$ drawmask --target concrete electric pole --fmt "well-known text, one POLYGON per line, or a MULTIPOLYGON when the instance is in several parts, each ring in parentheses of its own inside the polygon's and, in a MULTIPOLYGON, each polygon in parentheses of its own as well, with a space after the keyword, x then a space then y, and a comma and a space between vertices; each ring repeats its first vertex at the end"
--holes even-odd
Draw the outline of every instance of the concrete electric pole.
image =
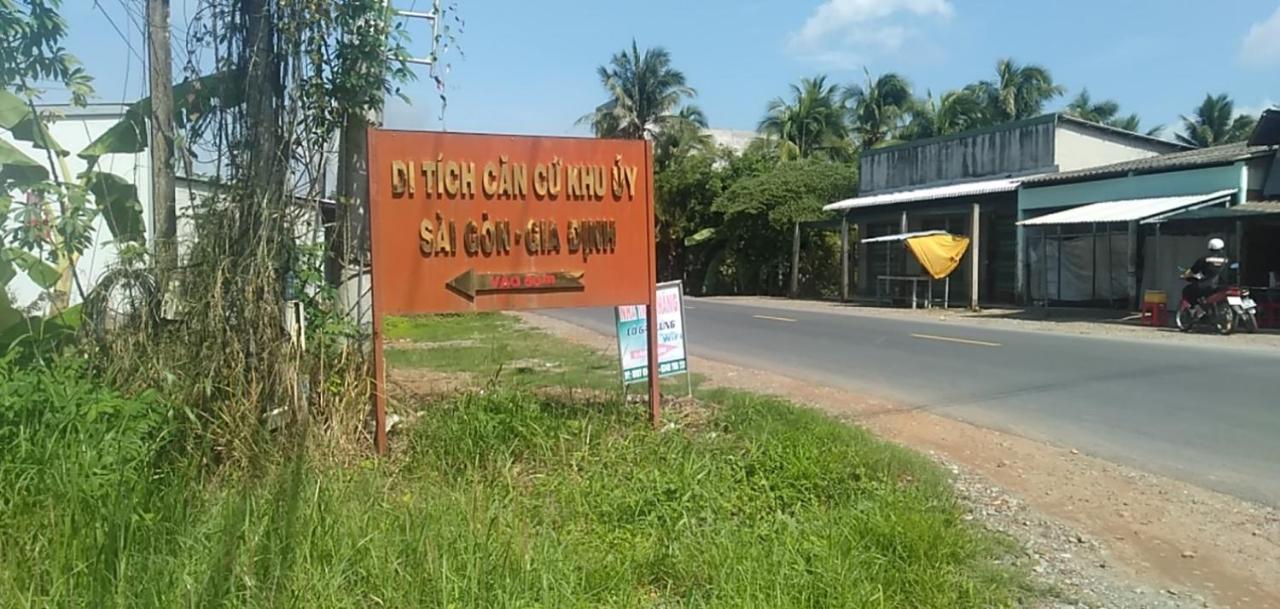
POLYGON ((151 210, 153 237, 152 248, 156 261, 165 274, 177 267, 175 183, 174 179, 173 144, 174 139, 171 54, 170 47, 170 0, 147 0, 147 29, 150 105, 151 210))

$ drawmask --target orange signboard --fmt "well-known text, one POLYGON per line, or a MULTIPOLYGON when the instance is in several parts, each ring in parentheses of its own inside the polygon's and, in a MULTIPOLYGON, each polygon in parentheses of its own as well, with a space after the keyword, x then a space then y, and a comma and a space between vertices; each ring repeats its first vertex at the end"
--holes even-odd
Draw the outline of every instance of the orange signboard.
POLYGON ((373 130, 369 134, 370 219, 375 308, 384 314, 603 306, 648 303, 654 275, 650 254, 654 245, 649 147, 644 141, 373 130))
POLYGON ((382 315, 648 304, 650 420, 657 426, 659 409, 655 300, 656 271, 651 148, 646 141, 372 130, 368 131, 369 215, 372 253, 375 444, 379 453, 386 452, 385 363, 382 354, 382 315))

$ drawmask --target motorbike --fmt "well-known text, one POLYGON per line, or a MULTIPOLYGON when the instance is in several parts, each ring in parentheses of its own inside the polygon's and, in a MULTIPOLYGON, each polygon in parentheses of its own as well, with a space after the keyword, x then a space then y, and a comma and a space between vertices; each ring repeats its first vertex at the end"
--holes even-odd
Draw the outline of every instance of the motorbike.
MULTIPOLYGON (((1256 314, 1258 307, 1247 288, 1237 285, 1229 285, 1204 298, 1199 305, 1182 300, 1175 319, 1176 325, 1181 332, 1189 332, 1199 323, 1211 324, 1221 335, 1229 335, 1239 328, 1248 333, 1256 333, 1258 329, 1256 314)), ((1189 281, 1203 279, 1198 275, 1185 277, 1189 281)), ((1229 268, 1238 271, 1238 263, 1232 263, 1229 268)))
MULTIPOLYGON (((1219 334, 1228 335, 1235 331, 1236 321, 1236 314, 1228 300, 1229 288, 1219 290, 1213 294, 1203 299, 1198 304, 1182 300, 1175 316, 1175 325, 1182 332, 1191 332, 1197 325, 1204 324, 1213 327, 1219 334)), ((1199 274, 1183 277, 1189 281, 1199 280, 1203 278, 1199 274)))

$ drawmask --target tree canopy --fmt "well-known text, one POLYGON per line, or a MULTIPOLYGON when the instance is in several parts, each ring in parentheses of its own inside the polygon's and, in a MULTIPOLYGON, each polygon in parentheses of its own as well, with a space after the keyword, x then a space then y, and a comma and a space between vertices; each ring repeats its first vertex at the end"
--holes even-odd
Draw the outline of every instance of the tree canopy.
POLYGON ((696 91, 686 83, 684 74, 672 66, 670 53, 662 47, 650 48, 641 53, 634 39, 630 48, 614 54, 608 65, 598 66, 597 73, 601 84, 610 97, 590 113, 579 119, 579 124, 589 124, 597 137, 618 137, 630 139, 651 138, 663 129, 687 121, 679 112, 681 103, 696 96, 696 91))
POLYGON ((1207 147, 1244 141, 1248 138, 1256 123, 1256 117, 1236 114, 1234 103, 1226 93, 1217 95, 1207 94, 1204 100, 1194 110, 1192 116, 1181 116, 1182 130, 1175 136, 1180 143, 1200 147, 1207 147))

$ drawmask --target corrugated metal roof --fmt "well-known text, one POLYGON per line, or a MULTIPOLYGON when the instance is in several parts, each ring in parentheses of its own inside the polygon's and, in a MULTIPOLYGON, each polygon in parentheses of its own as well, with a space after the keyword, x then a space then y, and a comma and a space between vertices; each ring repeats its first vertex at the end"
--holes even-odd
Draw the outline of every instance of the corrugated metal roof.
POLYGON ((943 234, 947 234, 946 231, 936 230, 931 230, 927 231, 920 231, 881 236, 872 238, 862 239, 860 243, 874 243, 900 241, 904 241, 911 238, 943 234))
POLYGON ((1160 218, 1145 219, 1142 224, 1150 224, 1168 221, 1181 221, 1215 219, 1229 219, 1249 217, 1264 215, 1280 214, 1280 201, 1253 201, 1242 204, 1228 207, 1208 207, 1183 211, 1160 218))
POLYGON ((1007 178, 1001 179, 971 182, 877 194, 853 198, 825 205, 823 209, 827 211, 847 210, 899 203, 934 200, 993 193, 1010 192, 1016 190, 1021 182, 1028 178, 1007 178))
POLYGON ((1150 219, 1179 210, 1226 201, 1237 192, 1234 188, 1203 194, 1107 201, 1085 205, 1023 221, 1017 224, 1024 226, 1038 226, 1089 223, 1128 222, 1150 219))
POLYGON ((1155 172, 1229 164, 1240 160, 1244 160, 1274 153, 1275 149, 1267 146, 1248 146, 1243 143, 1237 143, 1154 156, 1150 157, 1073 171, 1046 174, 1025 180, 1026 187, 1030 188, 1072 181, 1079 181, 1124 175, 1131 172, 1138 173, 1155 172))

